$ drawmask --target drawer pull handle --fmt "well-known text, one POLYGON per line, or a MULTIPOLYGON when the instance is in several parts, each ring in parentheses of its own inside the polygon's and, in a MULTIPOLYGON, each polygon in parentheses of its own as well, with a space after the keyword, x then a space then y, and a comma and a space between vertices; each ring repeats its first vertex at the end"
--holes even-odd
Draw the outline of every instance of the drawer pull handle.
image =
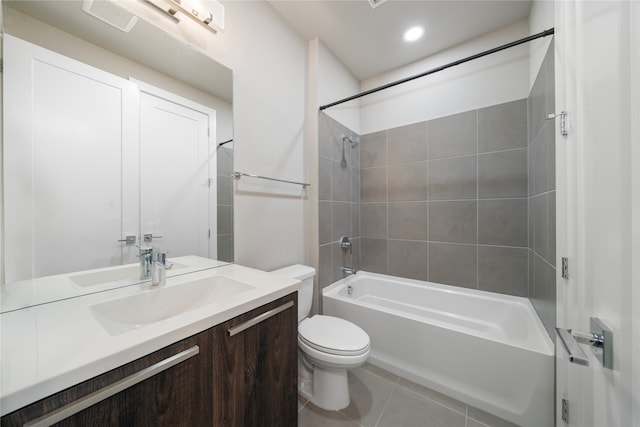
POLYGON ((257 324, 286 310, 294 305, 294 301, 288 301, 288 302, 273 309, 259 315, 249 320, 229 329, 228 330, 229 336, 233 336, 244 331, 257 324))
POLYGON ((151 377, 176 365, 198 354, 199 354, 199 346, 194 346, 188 349, 148 367, 116 382, 57 409, 57 410, 24 424, 24 427, 40 427, 49 426, 65 419, 87 408, 151 377))

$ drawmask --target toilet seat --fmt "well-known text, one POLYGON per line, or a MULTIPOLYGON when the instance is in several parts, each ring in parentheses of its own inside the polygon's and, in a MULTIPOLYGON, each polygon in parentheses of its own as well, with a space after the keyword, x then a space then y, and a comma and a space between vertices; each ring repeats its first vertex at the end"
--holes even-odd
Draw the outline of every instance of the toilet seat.
POLYGON ((317 315, 310 318, 305 319, 298 325, 299 341, 316 350, 323 353, 341 356, 356 356, 368 353, 370 345, 369 337, 366 332, 356 325, 346 320, 330 316, 317 315))

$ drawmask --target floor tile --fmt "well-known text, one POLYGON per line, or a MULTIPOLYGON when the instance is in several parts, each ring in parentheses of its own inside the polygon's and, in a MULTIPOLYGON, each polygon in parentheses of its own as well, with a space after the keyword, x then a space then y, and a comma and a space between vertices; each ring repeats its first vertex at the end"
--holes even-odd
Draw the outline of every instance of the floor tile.
POLYGON ((459 413, 427 400, 411 392, 398 388, 393 393, 381 416, 377 427, 420 426, 447 427, 465 427, 466 421, 465 415, 459 413))
POLYGON ((366 427, 375 427, 377 422, 384 407, 395 387, 394 383, 383 378, 364 369, 358 368, 349 372, 349 385, 351 401, 348 407, 339 411, 342 414, 366 427))
POLYGON ((298 396, 298 412, 300 412, 306 404, 307 404, 308 400, 304 398, 299 395, 298 396))
POLYGON ((384 379, 394 383, 398 381, 399 376, 385 370, 379 367, 369 363, 365 363, 362 367, 358 368, 378 376, 384 379))
POLYGON ((349 371, 349 382, 351 401, 348 407, 339 411, 326 411, 318 408, 306 399, 298 396, 298 427, 351 427, 355 426, 366 427, 417 427, 421 426, 446 427, 514 427, 514 424, 430 389, 414 383, 368 363, 361 367, 349 371))
POLYGON ((298 427, 352 427, 359 425, 337 411, 325 411, 309 403, 298 413, 298 427))
POLYGON ((466 404, 445 395, 402 378, 399 378, 398 385, 420 395, 425 398, 462 414, 466 414, 467 406, 466 404))
POLYGON ((488 427, 488 426, 470 418, 468 420, 467 418, 467 423, 466 427, 488 427))
POLYGON ((479 422, 487 426, 492 427, 518 427, 517 425, 508 421, 486 412, 471 406, 469 406, 467 414, 469 418, 479 422))

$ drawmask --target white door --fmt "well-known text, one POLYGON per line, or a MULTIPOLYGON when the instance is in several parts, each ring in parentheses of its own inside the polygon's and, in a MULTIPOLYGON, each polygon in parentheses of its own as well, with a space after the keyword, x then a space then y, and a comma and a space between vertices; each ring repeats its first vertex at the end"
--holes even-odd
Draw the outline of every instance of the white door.
POLYGON ((3 136, 4 174, 5 281, 9 282, 61 273, 115 265, 135 261, 136 245, 117 242, 129 234, 137 234, 139 224, 137 175, 131 168, 139 163, 139 146, 137 134, 136 86, 130 82, 27 42, 4 34, 4 132, 3 136))
POLYGON ((588 358, 589 367, 570 363, 561 342, 557 340, 557 425, 609 427, 640 425, 640 132, 640 5, 634 1, 556 1, 556 109, 569 112, 569 136, 557 135, 558 234, 557 251, 559 257, 569 257, 569 279, 557 278, 557 318, 559 327, 589 332, 589 317, 599 317, 613 331, 613 369, 607 369, 594 357, 588 345, 580 344, 588 358), (568 422, 562 419, 561 400, 568 402, 568 422))
POLYGON ((141 140, 142 148, 141 179, 141 228, 143 243, 168 252, 170 257, 193 255, 215 258, 217 254, 216 211, 216 183, 208 178, 216 176, 215 147, 210 147, 210 134, 215 136, 215 111, 141 83, 141 140), (144 235, 153 236, 151 241, 144 242, 144 235))

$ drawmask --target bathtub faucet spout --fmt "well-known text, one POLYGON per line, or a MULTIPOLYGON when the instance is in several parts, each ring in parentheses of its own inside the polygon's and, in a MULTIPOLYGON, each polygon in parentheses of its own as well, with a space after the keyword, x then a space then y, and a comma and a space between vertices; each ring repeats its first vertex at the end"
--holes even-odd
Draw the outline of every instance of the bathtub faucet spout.
POLYGON ((342 272, 348 275, 351 274, 355 275, 357 272, 357 270, 355 268, 343 266, 342 268, 342 272))

